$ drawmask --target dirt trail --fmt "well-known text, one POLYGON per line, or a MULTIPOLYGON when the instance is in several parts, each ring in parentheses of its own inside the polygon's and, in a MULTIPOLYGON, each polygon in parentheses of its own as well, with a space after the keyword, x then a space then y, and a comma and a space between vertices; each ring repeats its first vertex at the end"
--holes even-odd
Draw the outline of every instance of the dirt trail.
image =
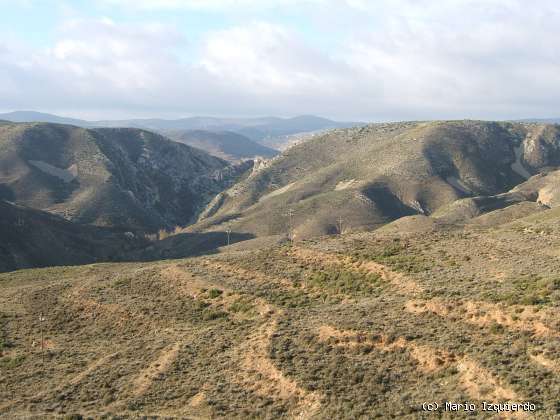
POLYGON ((429 313, 433 313, 441 317, 448 318, 456 318, 468 323, 474 324, 480 326, 486 326, 498 324, 510 330, 532 332, 535 336, 552 337, 559 337, 560 333, 548 327, 545 323, 550 320, 551 316, 544 311, 534 312, 534 308, 529 306, 513 305, 506 308, 501 305, 480 301, 461 300, 454 301, 436 298, 429 300, 411 300, 406 303, 405 308, 408 312, 416 314, 429 313))
POLYGON ((194 299, 198 298, 202 291, 202 289, 217 288, 223 289, 223 287, 215 285, 196 276, 191 273, 186 269, 174 264, 162 269, 160 273, 165 279, 171 281, 170 285, 172 285, 181 295, 190 297, 194 299))
MULTIPOLYGON (((280 399, 296 401, 296 407, 293 414, 296 418, 308 418, 318 411, 321 405, 320 394, 303 390, 296 382, 286 377, 273 363, 269 356, 270 341, 276 329, 278 320, 282 312, 264 299, 255 297, 252 301, 259 316, 263 317, 266 321, 236 352, 240 360, 241 369, 240 378, 244 385, 259 395, 273 396, 280 399)), ((189 272, 183 267, 172 265, 161 271, 163 275, 171 279, 175 287, 181 288, 183 292, 196 297, 202 288, 218 287, 227 291, 223 286, 212 285, 189 272)), ((221 262, 207 262, 206 266, 224 272, 245 278, 249 281, 267 281, 267 277, 263 274, 237 267, 221 262)), ((204 401, 205 393, 199 393, 190 402, 191 406, 198 406, 204 401)), ((162 365, 159 358, 147 371, 152 372, 156 363, 162 365)), ((146 384, 143 384, 141 390, 147 389, 146 384)), ((155 376, 148 373, 148 377, 155 376)))
POLYGON ((286 377, 273 363, 269 357, 270 342, 277 326, 277 311, 274 318, 256 331, 239 350, 242 370, 241 379, 247 387, 257 394, 265 396, 272 396, 284 400, 296 400, 296 406, 291 414, 297 419, 309 419, 320 410, 322 396, 316 392, 310 392, 303 389, 294 381, 286 377))
POLYGON ((202 391, 196 394, 191 398, 188 405, 195 408, 200 406, 205 403, 206 399, 206 394, 202 391))
POLYGON ((519 396, 511 389, 500 384, 499 380, 473 360, 467 357, 459 357, 445 350, 417 344, 406 340, 402 337, 389 342, 385 336, 381 336, 375 339, 367 338, 367 334, 354 331, 341 331, 329 325, 324 325, 319 328, 318 337, 320 341, 334 341, 335 345, 345 347, 351 347, 365 345, 369 345, 381 351, 395 351, 399 349, 406 349, 411 357, 418 363, 419 370, 425 373, 433 373, 452 366, 456 367, 460 374, 460 381, 463 387, 473 399, 492 401, 520 401, 519 396))
POLYGON ((90 319, 108 319, 114 327, 123 327, 133 321, 139 324, 148 325, 155 327, 156 323, 149 317, 129 309, 120 304, 114 303, 103 303, 87 296, 88 292, 87 285, 83 284, 77 287, 73 287, 67 294, 63 295, 65 301, 75 309, 76 313, 80 316, 86 317, 90 319))
POLYGON ((159 355, 146 369, 142 370, 139 374, 133 381, 133 392, 134 396, 139 396, 144 394, 149 389, 152 384, 159 376, 168 371, 171 366, 177 358, 181 343, 177 342, 167 347, 161 351, 159 355))
POLYGON ((115 352, 102 357, 98 359, 93 362, 83 371, 70 380, 67 384, 73 385, 77 385, 85 379, 92 374, 99 368, 117 356, 120 352, 115 352))
MULTIPOLYGON (((221 300, 215 303, 227 305, 232 303, 243 296, 222 285, 218 285, 207 281, 189 272, 187 268, 174 264, 163 269, 160 274, 170 281, 168 284, 173 286, 177 291, 183 295, 197 300, 203 293, 203 289, 210 289, 215 288, 227 292, 227 296, 223 296, 221 300)), ((259 298, 253 298, 251 302, 259 315, 264 316, 272 311, 271 305, 266 300, 259 298)), ((224 270, 227 266, 220 266, 224 270)), ((223 309, 228 309, 224 307, 223 309)))
POLYGON ((472 399, 491 401, 520 401, 519 396, 512 390, 500 384, 498 380, 485 369, 476 362, 467 358, 463 358, 456 366, 461 375, 461 383, 472 399))
POLYGON ((329 325, 324 325, 319 328, 318 341, 334 341, 335 345, 343 347, 367 346, 371 346, 381 351, 395 351, 399 349, 406 349, 411 357, 418 363, 418 369, 425 373, 430 373, 439 371, 449 366, 457 360, 455 355, 447 351, 417 344, 406 340, 402 337, 390 342, 386 336, 380 336, 375 339, 368 338, 365 333, 353 331, 341 331, 329 325))
POLYGON ((381 264, 371 261, 364 261, 354 262, 349 256, 340 256, 315 250, 310 248, 294 247, 289 251, 289 255, 305 262, 317 262, 327 265, 337 265, 356 272, 374 274, 379 276, 390 284, 405 295, 422 293, 423 289, 419 284, 402 273, 396 272, 381 264))
MULTIPOLYGON (((99 368, 117 356, 120 352, 116 352, 101 357, 90 364, 81 372, 72 378, 64 381, 54 388, 46 390, 31 396, 22 398, 25 401, 32 401, 45 399, 49 395, 54 395, 58 394, 67 387, 77 385, 93 373, 99 368)), ((22 403, 19 401, 11 401, 4 404, 0 404, 0 413, 4 410, 9 409, 22 403)))

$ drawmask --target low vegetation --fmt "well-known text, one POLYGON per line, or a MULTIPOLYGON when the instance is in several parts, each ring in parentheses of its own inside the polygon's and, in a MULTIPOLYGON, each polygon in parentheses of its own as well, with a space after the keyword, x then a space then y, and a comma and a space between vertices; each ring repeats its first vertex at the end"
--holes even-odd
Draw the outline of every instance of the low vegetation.
POLYGON ((347 234, 262 249, 151 263, 109 264, 21 271, 0 275, 0 297, 2 337, 0 412, 4 417, 47 416, 146 416, 216 418, 361 418, 421 417, 424 401, 530 401, 537 405, 536 418, 553 418, 558 415, 557 396, 560 391, 558 271, 559 228, 553 218, 546 226, 553 231, 542 247, 543 235, 509 227, 441 229, 428 235, 347 234), (45 341, 39 343, 42 326, 45 341))

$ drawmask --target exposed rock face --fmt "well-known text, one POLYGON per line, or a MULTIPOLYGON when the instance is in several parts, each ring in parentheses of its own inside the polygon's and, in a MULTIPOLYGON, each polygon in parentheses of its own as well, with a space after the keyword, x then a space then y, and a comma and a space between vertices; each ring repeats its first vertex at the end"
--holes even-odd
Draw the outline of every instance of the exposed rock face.
POLYGON ((535 172, 546 167, 555 167, 560 165, 560 126, 556 125, 532 125, 527 128, 527 135, 523 143, 523 160, 526 165, 535 172))

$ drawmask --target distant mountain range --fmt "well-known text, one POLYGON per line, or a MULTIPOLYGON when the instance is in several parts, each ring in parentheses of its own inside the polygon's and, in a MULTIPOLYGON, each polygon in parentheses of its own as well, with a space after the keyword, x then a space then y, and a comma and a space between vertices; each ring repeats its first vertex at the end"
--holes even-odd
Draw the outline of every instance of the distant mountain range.
POLYGON ((279 151, 256 142, 240 134, 231 131, 215 132, 200 130, 170 130, 161 132, 173 140, 205 151, 213 155, 229 161, 236 161, 256 157, 271 158, 279 154, 279 151))
POLYGON ((560 118, 532 118, 527 119, 523 119, 517 120, 519 122, 533 123, 554 124, 560 124, 560 118))
POLYGON ((280 149, 292 141, 291 136, 306 133, 311 133, 336 128, 342 128, 363 125, 359 122, 339 122, 315 116, 299 116, 291 118, 266 117, 260 118, 235 118, 193 117, 177 119, 139 119, 88 121, 32 111, 16 111, 0 115, 0 120, 4 120, 16 122, 44 122, 68 124, 86 128, 109 127, 122 127, 146 129, 174 137, 188 144, 191 138, 196 137, 197 146, 219 157, 231 156, 235 159, 250 158, 258 155, 268 157, 275 155, 269 148, 280 149), (254 141, 268 148, 263 149, 249 143, 254 141), (239 136, 223 135, 224 132, 235 133, 239 136), (207 134, 203 132, 219 133, 220 135, 207 134), (192 131, 196 131, 194 137, 192 131))

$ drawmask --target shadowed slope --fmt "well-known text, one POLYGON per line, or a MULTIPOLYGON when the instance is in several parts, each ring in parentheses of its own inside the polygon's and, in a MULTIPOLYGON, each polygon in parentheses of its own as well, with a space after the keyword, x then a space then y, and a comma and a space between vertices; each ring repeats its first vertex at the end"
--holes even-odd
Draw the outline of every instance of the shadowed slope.
POLYGON ((188 224, 215 195, 228 186, 252 164, 234 166, 191 147, 173 142, 159 135, 136 129, 87 129, 55 124, 22 124, 0 123, 0 197, 31 207, 57 213, 75 222, 150 230, 188 224))

